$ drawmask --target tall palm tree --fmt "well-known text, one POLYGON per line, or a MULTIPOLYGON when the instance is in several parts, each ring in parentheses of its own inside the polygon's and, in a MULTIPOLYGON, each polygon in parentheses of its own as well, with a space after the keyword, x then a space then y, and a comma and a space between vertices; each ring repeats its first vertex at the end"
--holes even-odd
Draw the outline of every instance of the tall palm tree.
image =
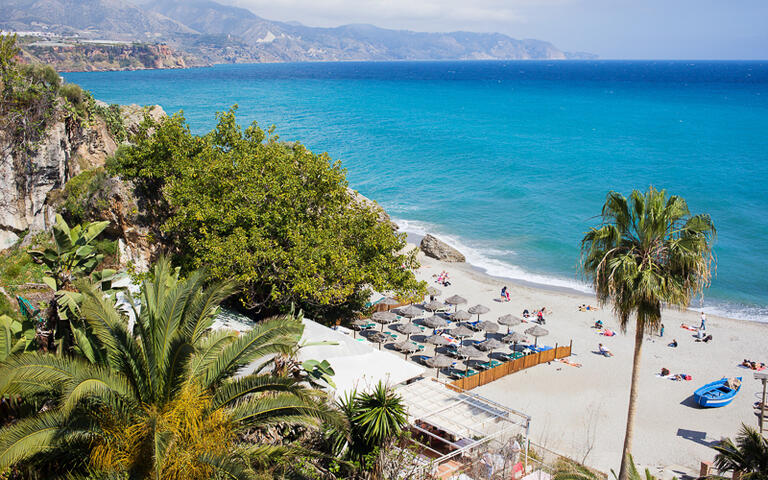
POLYGON ((106 363, 93 364, 81 358, 33 353, 13 357, 0 368, 0 394, 34 398, 47 397, 51 408, 0 430, 0 470, 44 453, 49 454, 87 444, 90 455, 87 466, 109 472, 121 472, 132 478, 210 478, 215 469, 231 460, 233 452, 266 458, 286 451, 261 445, 238 449, 236 433, 277 424, 318 424, 323 421, 343 429, 343 420, 318 393, 292 378, 265 373, 268 360, 258 364, 254 374, 237 376, 242 367, 275 354, 291 352, 303 332, 303 324, 291 316, 268 320, 243 333, 210 329, 219 304, 235 290, 233 284, 215 284, 205 288, 206 275, 199 270, 182 280, 167 260, 161 259, 141 286, 139 305, 129 298, 132 321, 98 290, 81 285, 84 296, 82 316, 106 352, 106 363))
POLYGON ((635 344, 626 430, 620 470, 618 480, 628 480, 628 458, 631 453, 633 430, 637 401, 637 385, 644 331, 660 326, 662 308, 665 303, 683 309, 689 306, 691 299, 709 284, 713 265, 712 244, 716 231, 709 215, 691 215, 684 199, 678 196, 667 196, 666 191, 651 187, 644 193, 636 190, 627 198, 616 192, 609 192, 602 210, 602 223, 585 234, 581 243, 582 271, 592 282, 598 301, 603 305, 610 303, 619 320, 622 331, 626 331, 631 318, 635 317, 635 344))
POLYGON ((768 440, 755 429, 742 424, 742 428, 736 438, 735 444, 731 439, 727 439, 712 447, 718 452, 714 461, 714 465, 721 474, 727 472, 742 472, 743 480, 768 480, 768 440))

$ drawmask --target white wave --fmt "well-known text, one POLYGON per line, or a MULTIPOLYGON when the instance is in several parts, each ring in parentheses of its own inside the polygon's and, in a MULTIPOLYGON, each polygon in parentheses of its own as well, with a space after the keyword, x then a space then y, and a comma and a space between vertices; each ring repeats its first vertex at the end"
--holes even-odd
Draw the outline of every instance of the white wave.
POLYGON ((549 275, 535 273, 527 271, 520 267, 495 257, 516 255, 515 251, 476 247, 469 244, 457 236, 440 232, 438 226, 424 222, 400 219, 392 219, 404 232, 421 236, 431 233, 438 236, 442 241, 458 250, 465 255, 468 263, 482 270, 489 275, 506 279, 522 281, 547 287, 565 288, 583 293, 591 293, 594 291, 586 284, 575 280, 549 275))
MULTIPOLYGON (((419 236, 423 236, 429 233, 437 236, 443 241, 463 253, 467 257, 467 262, 492 276, 525 282, 547 287, 565 288, 582 293, 593 293, 592 288, 585 283, 565 278, 549 275, 533 273, 511 263, 501 260, 497 257, 515 256, 515 251, 472 246, 459 237, 451 234, 442 233, 439 226, 425 222, 392 218, 402 231, 419 236)), ((704 307, 689 307, 694 311, 704 311, 708 314, 735 319, 768 323, 768 308, 716 301, 706 301, 704 307)))

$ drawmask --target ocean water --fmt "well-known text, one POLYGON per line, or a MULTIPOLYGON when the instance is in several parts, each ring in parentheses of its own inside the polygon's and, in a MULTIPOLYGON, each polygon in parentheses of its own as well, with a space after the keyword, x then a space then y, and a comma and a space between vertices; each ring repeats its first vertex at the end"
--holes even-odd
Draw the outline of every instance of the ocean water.
POLYGON ((345 165, 351 186, 382 204, 406 232, 434 232, 466 253, 469 261, 495 275, 549 285, 588 290, 578 274, 579 242, 585 231, 595 224, 606 194, 611 189, 626 193, 653 185, 686 198, 693 213, 710 213, 717 226, 717 272, 710 288, 691 306, 738 318, 768 321, 768 62, 596 62, 499 61, 471 62, 329 63, 231 65, 201 69, 65 74, 66 79, 92 91, 98 99, 115 103, 161 104, 167 112, 183 111, 194 132, 203 132, 215 125, 215 113, 238 103, 241 123, 256 121, 264 128, 274 124, 281 139, 301 142, 317 152, 326 151, 345 165))

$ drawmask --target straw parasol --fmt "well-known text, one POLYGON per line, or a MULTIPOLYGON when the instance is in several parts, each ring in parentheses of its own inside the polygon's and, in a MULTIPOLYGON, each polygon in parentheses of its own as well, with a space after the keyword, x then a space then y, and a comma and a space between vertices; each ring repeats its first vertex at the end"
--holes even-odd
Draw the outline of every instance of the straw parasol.
POLYGON ((457 321, 465 321, 471 319, 471 315, 467 312, 463 310, 460 310, 451 315, 450 319, 457 321))
POLYGON ((468 362, 469 359, 485 357, 485 354, 476 348, 472 346, 463 346, 458 348, 458 354, 461 356, 466 357, 465 364, 466 368, 465 371, 467 371, 469 367, 468 362))
POLYGON ((444 318, 436 316, 433 316, 420 320, 421 323, 431 328, 438 328, 447 326, 447 322, 444 318))
POLYGON ((454 361, 453 359, 447 356, 443 355, 439 355, 432 357, 428 358, 425 363, 432 368, 436 368, 437 372, 437 378, 439 378, 440 369, 453 365, 454 361))
POLYGON ((493 351, 497 349, 505 346, 505 344, 495 339, 488 339, 478 344, 478 348, 484 351, 493 351))
POLYGON ((435 287, 431 286, 430 286, 428 287, 427 288, 427 293, 431 296, 438 296, 442 294, 441 290, 435 287))
POLYGON ((525 333, 535 337, 535 345, 537 345, 537 341, 539 336, 545 336, 549 334, 549 331, 541 327, 541 326, 536 325, 532 327, 531 327, 526 330, 525 329, 525 333))
POLYGON ((522 323, 521 319, 511 314, 506 314, 498 318, 498 324, 507 326, 507 332, 509 335, 509 327, 518 325, 522 323))
POLYGON ((391 338, 387 335, 381 332, 375 332, 373 333, 367 337, 369 341, 380 344, 379 345, 379 349, 381 349, 381 343, 382 343, 390 339, 391 338))
POLYGON ((489 313, 490 309, 484 305, 478 304, 468 309, 468 313, 473 314, 477 314, 478 316, 478 321, 480 316, 482 314, 489 313))
POLYGON ((353 330, 355 339, 356 337, 356 333, 358 329, 362 331, 363 327, 367 326, 369 322, 369 320, 361 319, 356 319, 351 322, 352 326, 357 328, 353 330))
POLYGON ((445 304, 454 305, 457 309, 457 305, 467 303, 466 299, 458 295, 454 295, 445 299, 445 304))
POLYGON ((423 310, 417 308, 411 305, 398 309, 399 314, 408 318, 413 318, 423 314, 423 310))
POLYGON ((397 350, 404 353, 406 360, 409 353, 413 353, 419 350, 418 346, 412 342, 408 341, 400 341, 402 342, 395 343, 394 346, 397 350))
POLYGON ((509 343, 513 343, 516 347, 517 343, 528 341, 527 340, 527 338, 523 335, 517 332, 513 332, 501 338, 503 342, 509 343))
POLYGON ((448 308, 448 306, 442 302, 436 301, 427 302, 424 306, 425 309, 434 312, 440 310, 442 310, 448 308))
POLYGON ((387 311, 388 312, 375 312, 371 315, 371 319, 375 322, 381 324, 381 331, 383 331, 383 325, 391 323, 397 320, 397 315, 391 312, 387 311))
POLYGON ((464 326, 460 326, 451 330, 451 334, 454 336, 461 337, 468 337, 473 336, 475 332, 464 326))
POLYGON ((440 335, 432 335, 426 338, 426 342, 437 346, 441 346, 449 344, 450 342, 448 339, 440 335))
POLYGON ((479 328, 486 332, 486 336, 487 338, 487 333, 494 333, 498 332, 499 328, 499 326, 497 323, 489 321, 482 321, 477 324, 478 328, 479 328))
POLYGON ((408 339, 410 339, 410 335, 413 334, 417 333, 421 333, 421 329, 416 325, 412 323, 409 323, 402 325, 397 329, 402 333, 408 335, 408 339))
POLYGON ((392 306, 396 306, 401 304, 401 302, 391 297, 384 297, 379 303, 388 306, 387 310, 389 310, 392 306))

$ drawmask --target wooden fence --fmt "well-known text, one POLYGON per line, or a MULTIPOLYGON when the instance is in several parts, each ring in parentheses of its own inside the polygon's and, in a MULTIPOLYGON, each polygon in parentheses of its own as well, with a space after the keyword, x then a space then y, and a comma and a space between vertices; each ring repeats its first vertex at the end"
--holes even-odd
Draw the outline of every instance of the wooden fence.
POLYGON ((519 371, 525 369, 544 363, 550 362, 556 359, 564 358, 571 355, 572 347, 572 342, 567 346, 556 346, 552 349, 541 352, 530 354, 512 361, 505 362, 498 366, 487 370, 481 371, 474 375, 453 381, 449 384, 464 390, 470 390, 489 383, 503 377, 519 371))

